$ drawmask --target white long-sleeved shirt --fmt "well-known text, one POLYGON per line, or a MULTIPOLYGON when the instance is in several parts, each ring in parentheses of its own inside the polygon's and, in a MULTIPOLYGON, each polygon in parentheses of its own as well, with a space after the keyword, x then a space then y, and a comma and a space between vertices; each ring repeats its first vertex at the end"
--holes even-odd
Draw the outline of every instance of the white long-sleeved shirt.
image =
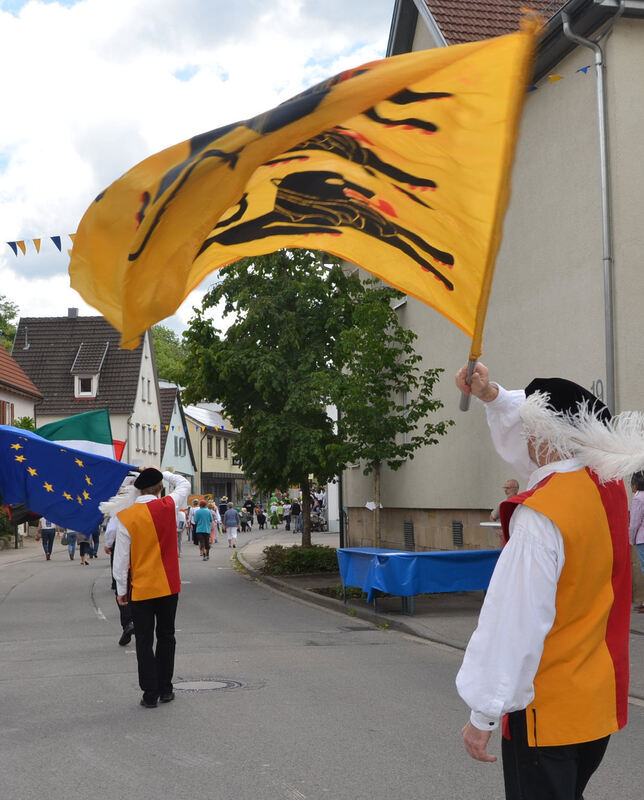
MULTIPOLYGON (((115 516, 116 530, 114 556, 112 573, 116 582, 118 595, 125 595, 127 591, 127 582, 130 559, 131 537, 125 526, 115 516)), ((163 479, 169 484, 171 491, 169 496, 173 498, 176 510, 186 505, 191 486, 188 480, 182 476, 171 472, 163 472, 163 479)), ((138 497, 135 503, 147 503, 158 498, 154 495, 146 494, 138 497)))
MULTIPOLYGON (((534 698, 534 680, 542 654, 545 639, 554 622, 557 585, 565 560, 563 539, 559 530, 550 520, 527 506, 517 506, 510 521, 510 540, 501 553, 487 592, 477 627, 469 642, 456 682, 458 692, 471 709, 470 720, 475 727, 485 730, 496 729, 503 714, 525 708, 534 698)), ((526 396, 522 391, 509 392, 500 387, 497 398, 485 406, 493 441, 500 456, 510 464, 531 489, 553 472, 569 472, 581 469, 583 465, 576 459, 554 462, 538 468, 530 458, 522 432, 519 408, 526 396)))

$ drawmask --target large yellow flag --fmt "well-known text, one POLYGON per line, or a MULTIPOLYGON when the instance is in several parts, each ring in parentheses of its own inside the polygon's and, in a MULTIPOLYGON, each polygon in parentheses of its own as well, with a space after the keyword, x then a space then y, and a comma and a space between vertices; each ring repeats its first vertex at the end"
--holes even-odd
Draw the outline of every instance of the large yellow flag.
POLYGON ((485 41, 397 56, 349 70, 257 117, 203 134, 147 158, 102 192, 85 213, 73 245, 70 268, 72 286, 122 333, 122 347, 134 348, 144 330, 173 313, 187 295, 212 271, 246 256, 254 256, 285 248, 304 248, 339 255, 436 309, 473 338, 472 355, 479 356, 481 334, 508 195, 510 167, 534 49, 535 25, 517 33, 485 41))

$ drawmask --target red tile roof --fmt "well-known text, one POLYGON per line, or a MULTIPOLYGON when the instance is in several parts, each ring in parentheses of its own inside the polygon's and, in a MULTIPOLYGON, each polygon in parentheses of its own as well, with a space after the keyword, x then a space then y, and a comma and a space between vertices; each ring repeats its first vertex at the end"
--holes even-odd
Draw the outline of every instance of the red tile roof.
POLYGON ((22 396, 26 396, 34 400, 38 400, 42 399, 42 395, 34 384, 18 364, 0 343, 0 387, 5 390, 22 396))
POLYGON ((551 17, 565 4, 564 0, 486 0, 424 0, 449 45, 485 39, 510 33, 518 29, 523 7, 527 7, 539 12, 547 19, 551 17))

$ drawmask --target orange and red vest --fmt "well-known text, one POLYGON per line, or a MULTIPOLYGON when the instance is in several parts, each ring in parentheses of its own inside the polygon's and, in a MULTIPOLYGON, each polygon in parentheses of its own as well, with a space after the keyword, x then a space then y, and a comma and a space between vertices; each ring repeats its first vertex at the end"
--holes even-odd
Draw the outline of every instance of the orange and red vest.
POLYGON ((168 496, 145 503, 136 503, 118 514, 119 519, 129 532, 131 538, 130 563, 131 585, 132 589, 131 598, 136 601, 166 596, 180 592, 181 584, 179 571, 176 508, 172 497, 168 496))
POLYGON ((621 481, 601 485, 593 472, 587 468, 572 472, 551 474, 533 489, 501 503, 500 520, 507 540, 511 515, 519 504, 532 508, 552 521, 563 536, 565 561, 557 586, 555 620, 544 642, 543 654, 534 680, 535 699, 525 710, 529 745, 535 747, 564 745, 596 740, 621 729, 627 722, 629 671, 628 655, 631 595, 631 572, 628 536, 628 509, 625 489, 621 481))

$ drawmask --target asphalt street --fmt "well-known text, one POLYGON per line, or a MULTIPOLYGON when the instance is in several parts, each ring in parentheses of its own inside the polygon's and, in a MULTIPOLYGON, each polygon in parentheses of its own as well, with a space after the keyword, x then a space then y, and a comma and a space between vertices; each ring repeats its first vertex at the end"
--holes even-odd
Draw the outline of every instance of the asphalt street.
MULTIPOLYGON (((349 800, 495 799, 503 797, 500 766, 472 762, 463 752, 459 732, 468 715, 453 686, 462 652, 391 629, 379 629, 368 622, 287 596, 234 570, 226 543, 215 545, 209 562, 202 562, 195 546, 184 542, 181 566, 184 584, 177 617, 176 701, 156 709, 140 708, 134 646, 119 647, 118 611, 110 588, 109 561, 104 553, 85 568, 58 546, 50 563, 34 545, 4 558, 0 552, 0 682, 2 687, 0 773, 0 800, 71 800, 120 799, 306 800, 331 797, 349 800)), ((608 755, 586 794, 586 800, 640 800, 644 783, 641 744, 644 739, 644 705, 630 705, 630 726, 612 739, 608 755)), ((242 534, 239 547, 251 538, 242 534)), ((500 752, 497 738, 491 751, 500 752)))

